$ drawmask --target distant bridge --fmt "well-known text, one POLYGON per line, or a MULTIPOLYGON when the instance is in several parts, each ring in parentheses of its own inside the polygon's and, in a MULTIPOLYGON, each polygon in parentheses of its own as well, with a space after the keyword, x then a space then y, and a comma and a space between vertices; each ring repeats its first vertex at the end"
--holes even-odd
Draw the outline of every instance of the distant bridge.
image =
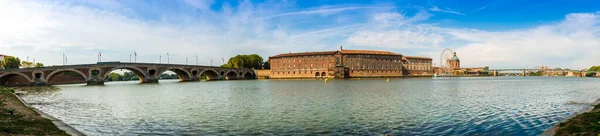
POLYGON ((599 74, 600 76, 600 72, 596 71, 577 70, 573 70, 553 69, 527 69, 521 68, 523 69, 496 69, 492 70, 494 76, 502 75, 521 76, 528 76, 530 73, 535 72, 539 72, 541 71, 544 75, 548 76, 561 75, 565 75, 570 72, 571 74, 573 73, 577 73, 577 72, 581 73, 581 75, 583 78, 586 74, 591 73, 596 73, 598 77, 599 74))
POLYGON ((75 65, 57 66, 34 68, 8 69, 0 70, 0 85, 9 86, 37 86, 52 85, 52 79, 61 73, 65 72, 76 73, 82 77, 86 81, 88 85, 100 85, 104 84, 105 79, 111 71, 121 69, 129 70, 136 74, 140 81, 140 83, 157 83, 162 73, 168 70, 176 73, 180 81, 199 81, 201 75, 205 75, 207 80, 224 80, 247 79, 255 79, 255 74, 252 69, 242 68, 225 68, 209 66, 191 65, 167 64, 145 63, 117 63, 109 63, 89 64, 75 65))

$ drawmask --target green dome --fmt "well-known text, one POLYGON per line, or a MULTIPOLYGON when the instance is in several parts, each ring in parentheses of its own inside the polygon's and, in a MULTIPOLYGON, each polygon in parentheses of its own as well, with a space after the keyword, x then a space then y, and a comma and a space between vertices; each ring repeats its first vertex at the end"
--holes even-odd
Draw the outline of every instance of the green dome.
POLYGON ((456 52, 454 52, 454 54, 452 58, 451 57, 451 61, 458 61, 459 62, 460 61, 456 54, 456 52))

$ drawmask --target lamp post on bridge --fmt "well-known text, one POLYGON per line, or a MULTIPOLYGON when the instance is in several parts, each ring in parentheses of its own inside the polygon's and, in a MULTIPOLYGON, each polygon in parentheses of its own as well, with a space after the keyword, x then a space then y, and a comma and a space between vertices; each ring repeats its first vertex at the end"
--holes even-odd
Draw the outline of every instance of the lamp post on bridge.
POLYGON ((198 64, 198 57, 199 56, 195 55, 196 63, 197 66, 198 64))
POLYGON ((134 63, 137 63, 137 54, 138 53, 134 52, 134 63))
POLYGON ((63 52, 63 57, 62 61, 63 67, 66 63, 65 62, 66 57, 64 53, 63 52))
POLYGON ((188 63, 188 57, 186 57, 186 66, 188 63))
POLYGON ((159 55, 159 64, 160 64, 162 59, 162 55, 159 55))
POLYGON ((167 64, 171 63, 168 61, 170 61, 169 54, 168 52, 167 55, 167 64))

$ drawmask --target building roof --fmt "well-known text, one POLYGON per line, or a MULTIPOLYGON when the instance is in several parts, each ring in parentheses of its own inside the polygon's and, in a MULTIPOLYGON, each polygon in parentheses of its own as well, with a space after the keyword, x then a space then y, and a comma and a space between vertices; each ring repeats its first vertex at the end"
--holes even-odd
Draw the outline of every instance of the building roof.
POLYGON ((387 51, 383 51, 369 50, 348 50, 345 49, 341 50, 342 54, 365 54, 382 55, 388 55, 397 56, 401 56, 401 54, 399 54, 387 51))
POLYGON ((284 57, 297 56, 301 56, 318 55, 329 55, 334 54, 337 52, 335 51, 324 51, 320 52, 302 52, 292 53, 280 54, 273 56, 268 57, 271 58, 275 58, 284 57))
POLYGON ((412 56, 405 56, 404 55, 403 60, 406 59, 421 59, 432 60, 432 58, 426 57, 412 56))
POLYGON ((366 50, 349 50, 343 49, 340 51, 332 51, 312 52, 301 52, 280 54, 268 57, 271 58, 289 57, 294 56, 300 56, 319 55, 331 55, 337 53, 335 52, 340 52, 343 54, 354 54, 373 55, 384 55, 399 56, 403 56, 400 54, 387 51, 366 50))
POLYGON ((456 54, 456 52, 454 52, 454 54, 452 58, 451 57, 451 61, 460 61, 456 54))

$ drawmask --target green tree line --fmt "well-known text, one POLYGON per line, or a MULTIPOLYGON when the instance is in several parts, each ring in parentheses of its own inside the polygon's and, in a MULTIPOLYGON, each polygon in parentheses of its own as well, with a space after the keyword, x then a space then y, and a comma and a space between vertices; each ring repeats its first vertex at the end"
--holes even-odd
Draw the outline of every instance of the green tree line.
POLYGON ((268 62, 264 62, 263 58, 256 54, 251 54, 247 55, 237 55, 233 57, 229 58, 229 59, 226 64, 221 65, 221 67, 230 68, 244 68, 263 69, 268 69, 270 68, 270 64, 268 62))
POLYGON ((0 60, 0 68, 6 69, 10 69, 27 68, 38 67, 42 67, 45 65, 42 63, 35 63, 28 61, 22 61, 17 57, 6 56, 3 60, 0 60))
POLYGON ((139 80, 139 78, 135 73, 131 72, 126 72, 122 75, 114 72, 112 72, 106 77, 105 81, 124 81, 139 80))
MULTIPOLYGON (((131 72, 125 72, 124 74, 120 74, 113 72, 112 72, 106 77, 105 81, 126 81, 139 80, 139 78, 135 73, 131 72)), ((179 79, 178 75, 176 74, 170 74, 164 73, 159 76, 160 79, 179 79)))

